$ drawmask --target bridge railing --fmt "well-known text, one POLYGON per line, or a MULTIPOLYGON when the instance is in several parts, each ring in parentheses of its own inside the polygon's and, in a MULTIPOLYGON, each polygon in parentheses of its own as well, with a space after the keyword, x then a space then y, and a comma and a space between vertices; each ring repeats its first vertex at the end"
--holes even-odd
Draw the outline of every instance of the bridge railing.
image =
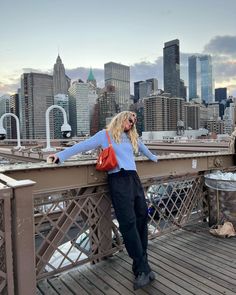
POLYGON ((12 229, 11 220, 11 206, 12 190, 3 184, 0 184, 0 294, 14 294, 13 273, 12 245, 12 240, 11 233, 12 229))
MULTIPOLYGON (((0 174, 0 182, 2 186, 0 190, 0 206, 3 218, 0 219, 0 243, 1 257, 4 257, 0 270, 0 285, 3 290, 1 294, 10 294, 31 295, 36 293, 36 281, 88 262, 94 263, 121 250, 123 246, 122 240, 111 204, 107 186, 105 174, 95 171, 93 163, 79 163, 75 162, 59 166, 42 163, 38 164, 19 165, 14 167, 4 167, 4 174, 0 174)), ((233 165, 232 155, 212 155, 199 158, 193 166, 193 158, 162 158, 158 164, 148 161, 138 161, 137 166, 146 195, 149 218, 149 237, 153 238, 184 225, 192 218, 205 216, 204 207, 204 197, 203 172, 208 171, 217 167, 226 168, 233 165)))
MULTIPOLYGON (((40 194, 34 194, 34 208, 35 230, 37 279, 39 279, 88 262, 95 262, 122 249, 122 238, 118 230, 116 219, 112 209, 108 190, 106 185, 102 185, 83 188, 79 187, 40 194)), ((147 199, 149 215, 149 233, 151 239, 188 222, 192 212, 199 213, 199 205, 201 198, 203 185, 202 176, 197 175, 193 175, 186 178, 175 177, 170 179, 152 181, 152 184, 145 183, 145 187, 147 199)))

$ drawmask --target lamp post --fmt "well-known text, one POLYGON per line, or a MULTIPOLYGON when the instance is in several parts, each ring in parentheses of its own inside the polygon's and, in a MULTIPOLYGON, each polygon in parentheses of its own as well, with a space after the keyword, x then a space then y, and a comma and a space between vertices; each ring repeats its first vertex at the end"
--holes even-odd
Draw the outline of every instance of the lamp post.
POLYGON ((11 113, 6 113, 2 115, 0 119, 0 139, 5 139, 7 133, 4 127, 3 126, 3 119, 7 116, 11 116, 15 118, 16 120, 17 137, 17 147, 16 145, 15 149, 20 149, 24 147, 21 146, 20 139, 20 133, 19 120, 17 116, 15 114, 11 113))
POLYGON ((49 114, 52 109, 57 108, 62 111, 63 115, 64 122, 62 126, 61 127, 61 132, 62 132, 64 137, 68 139, 71 135, 71 127, 68 123, 67 120, 67 116, 65 111, 61 106, 55 105, 51 105, 46 111, 46 115, 45 113, 46 119, 46 148, 42 149, 43 152, 52 152, 56 151, 56 149, 51 147, 50 144, 50 131, 49 118, 49 114))

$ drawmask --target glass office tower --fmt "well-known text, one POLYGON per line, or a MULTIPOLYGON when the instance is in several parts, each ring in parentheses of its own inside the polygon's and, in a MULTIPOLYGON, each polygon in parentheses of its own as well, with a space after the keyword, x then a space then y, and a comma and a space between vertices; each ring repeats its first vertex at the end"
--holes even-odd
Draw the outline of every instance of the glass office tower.
POLYGON ((203 103, 207 104, 213 102, 213 85, 212 64, 212 60, 210 55, 205 55, 197 56, 193 55, 195 56, 190 56, 188 60, 188 65, 189 87, 189 98, 190 102, 193 99, 200 98, 203 103))
POLYGON ((179 40, 177 39, 165 43, 164 46, 163 52, 164 60, 164 90, 166 93, 170 93, 172 97, 180 97, 180 59, 179 44, 179 40))
POLYGON ((104 65, 105 82, 105 86, 113 86, 115 87, 116 99, 116 103, 118 106, 120 111, 122 111, 129 110, 130 100, 130 68, 127 66, 120 64, 112 62, 109 62, 104 65))
POLYGON ((203 55, 199 57, 201 66, 201 95, 202 101, 206 103, 207 104, 213 102, 213 86, 212 67, 212 60, 210 55, 203 55))

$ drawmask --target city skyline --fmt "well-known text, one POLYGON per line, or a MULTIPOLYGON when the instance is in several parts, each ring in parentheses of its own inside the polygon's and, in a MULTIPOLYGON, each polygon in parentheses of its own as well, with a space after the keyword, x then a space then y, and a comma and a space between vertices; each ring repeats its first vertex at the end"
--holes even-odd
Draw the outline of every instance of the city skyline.
POLYGON ((159 87, 163 89, 163 51, 164 43, 174 39, 180 39, 180 60, 181 66, 180 75, 188 87, 187 71, 188 56, 195 54, 212 54, 215 87, 228 87, 228 95, 236 95, 236 37, 234 29, 236 24, 234 13, 236 6, 236 1, 228 0, 224 3, 218 0, 208 0, 198 6, 194 0, 178 0, 178 7, 175 0, 164 3, 152 0, 144 5, 132 0, 128 1, 121 0, 115 7, 111 6, 109 1, 82 3, 72 0, 66 2, 61 0, 33 2, 28 0, 17 1, 13 0, 3 0, 1 6, 3 14, 0 20, 0 36, 1 40, 0 53, 0 95, 15 92, 19 86, 21 74, 25 72, 40 72, 52 74, 53 68, 56 58, 59 53, 65 66, 67 75, 73 80, 80 78, 86 81, 91 66, 99 87, 104 86, 104 64, 110 61, 130 66, 131 78, 131 84, 135 81, 157 78, 159 82, 159 87))

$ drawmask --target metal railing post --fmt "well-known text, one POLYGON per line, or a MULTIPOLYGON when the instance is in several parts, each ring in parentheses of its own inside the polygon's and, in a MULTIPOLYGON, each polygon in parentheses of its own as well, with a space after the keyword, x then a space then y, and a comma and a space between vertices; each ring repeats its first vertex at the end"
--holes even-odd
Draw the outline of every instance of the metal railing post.
POLYGON ((12 189, 11 189, 4 185, 0 184, 0 210, 1 214, 0 223, 0 249, 1 261, 0 266, 1 264, 0 271, 0 294, 14 295, 13 272, 12 248, 11 225, 11 203, 12 189))
POLYGON ((12 229, 13 251, 14 282, 15 288, 15 294, 20 295, 29 295, 36 294, 36 282, 35 259, 34 219, 33 208, 33 185, 36 183, 30 180, 25 180, 17 181, 7 177, 7 185, 13 189, 12 212, 12 229))
POLYGON ((111 251, 112 247, 112 225, 111 206, 111 202, 109 198, 106 193, 100 193, 102 194, 97 194, 94 198, 96 204, 97 218, 91 217, 95 214, 92 214, 95 208, 91 207, 91 213, 89 217, 90 224, 91 228, 91 246, 95 255, 99 255, 100 257, 92 262, 95 263, 99 261, 104 258, 104 253, 111 251))

